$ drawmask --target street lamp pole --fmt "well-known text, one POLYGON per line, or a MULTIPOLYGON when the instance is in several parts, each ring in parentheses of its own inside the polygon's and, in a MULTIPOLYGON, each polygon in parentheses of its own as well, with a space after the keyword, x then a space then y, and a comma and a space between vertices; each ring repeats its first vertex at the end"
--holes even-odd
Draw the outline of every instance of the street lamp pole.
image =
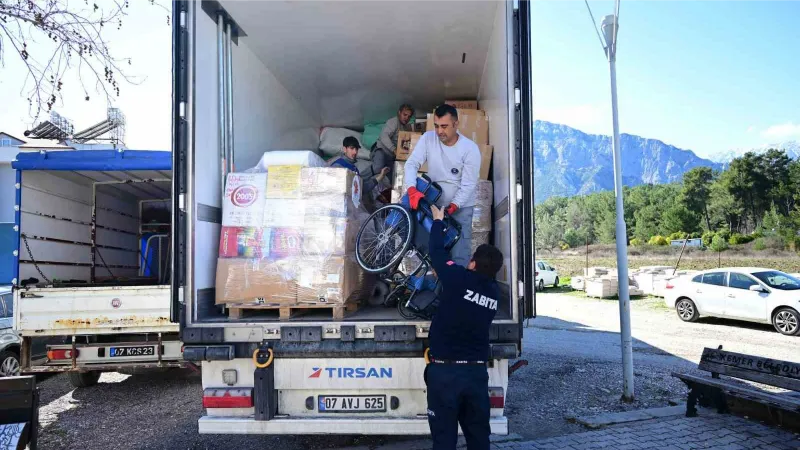
POLYGON ((621 156, 619 134, 616 71, 616 45, 618 26, 618 19, 616 15, 606 15, 602 21, 601 27, 605 41, 605 49, 610 71, 613 135, 612 141, 613 155, 616 214, 616 243, 620 321, 622 357, 623 363, 623 401, 630 402, 634 401, 634 379, 632 355, 632 344, 630 314, 630 302, 628 276, 627 243, 627 232, 624 218, 623 189, 621 170, 621 156))

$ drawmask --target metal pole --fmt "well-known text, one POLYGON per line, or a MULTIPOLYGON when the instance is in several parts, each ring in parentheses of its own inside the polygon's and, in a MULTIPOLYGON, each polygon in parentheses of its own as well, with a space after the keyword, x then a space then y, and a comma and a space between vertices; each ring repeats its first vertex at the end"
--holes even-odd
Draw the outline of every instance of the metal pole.
POLYGON ((218 81, 218 149, 220 163, 221 181, 220 187, 222 198, 224 198, 225 190, 225 184, 227 172, 227 125, 226 121, 227 103, 226 95, 227 91, 226 86, 226 78, 227 72, 225 68, 226 60, 226 51, 227 47, 225 43, 224 16, 220 13, 217 17, 217 31, 218 81))
POLYGON ((632 343, 630 317, 630 302, 628 276, 627 243, 627 232, 624 218, 623 189, 621 170, 621 158, 619 133, 616 70, 615 64, 616 58, 616 34, 618 27, 616 16, 612 15, 604 17, 603 25, 613 29, 611 39, 606 39, 606 52, 609 64, 610 74, 612 113, 613 136, 612 140, 613 150, 614 177, 616 213, 616 241, 620 320, 621 340, 623 367, 623 401, 630 402, 634 401, 634 378, 632 356, 632 343))
POLYGON ((226 24, 225 49, 226 59, 225 63, 226 83, 225 87, 226 93, 226 113, 225 117, 226 125, 226 137, 227 141, 226 150, 226 154, 227 164, 226 169, 228 173, 234 172, 234 142, 233 119, 233 102, 232 57, 232 34, 231 23, 226 24))

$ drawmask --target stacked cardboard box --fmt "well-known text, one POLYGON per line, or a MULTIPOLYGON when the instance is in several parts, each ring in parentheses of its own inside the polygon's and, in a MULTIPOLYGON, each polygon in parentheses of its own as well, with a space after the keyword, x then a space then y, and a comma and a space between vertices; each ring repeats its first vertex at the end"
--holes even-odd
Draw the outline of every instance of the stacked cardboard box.
POLYGON ((340 168, 288 166, 270 166, 265 174, 229 174, 223 209, 223 223, 217 272, 217 303, 239 306, 270 304, 285 306, 314 303, 344 304, 360 286, 361 270, 352 258, 355 253, 357 233, 367 214, 361 201, 361 179, 353 172, 340 168))
POLYGON ((492 222, 493 186, 492 182, 488 181, 479 181, 476 191, 476 203, 473 212, 471 253, 474 253, 478 246, 489 243, 489 236, 491 232, 493 223, 492 222))

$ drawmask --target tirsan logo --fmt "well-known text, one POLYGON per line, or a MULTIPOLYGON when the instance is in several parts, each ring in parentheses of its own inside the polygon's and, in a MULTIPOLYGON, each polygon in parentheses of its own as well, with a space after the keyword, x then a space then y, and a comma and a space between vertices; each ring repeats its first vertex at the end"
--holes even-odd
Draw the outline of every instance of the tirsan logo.
POLYGON ((318 368, 314 367, 312 374, 307 378, 321 378, 324 372, 328 378, 392 378, 392 368, 385 368, 381 367, 377 368, 373 367, 366 368, 362 367, 332 367, 318 368))
POLYGON ((234 205, 240 207, 245 207, 249 206, 254 203, 257 197, 257 191, 255 187, 251 185, 243 185, 236 188, 231 194, 231 200, 234 205))

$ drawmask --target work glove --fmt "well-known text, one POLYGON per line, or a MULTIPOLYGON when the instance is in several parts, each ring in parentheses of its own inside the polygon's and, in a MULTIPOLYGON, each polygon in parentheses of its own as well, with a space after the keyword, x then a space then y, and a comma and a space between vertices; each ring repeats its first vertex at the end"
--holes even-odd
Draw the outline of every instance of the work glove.
POLYGON ((458 206, 456 204, 452 203, 450 203, 446 210, 446 213, 447 211, 448 215, 452 215, 458 210, 458 206))
POLYGON ((410 206, 412 210, 416 210, 418 208, 420 199, 424 198, 424 194, 414 187, 410 187, 407 192, 410 206))

